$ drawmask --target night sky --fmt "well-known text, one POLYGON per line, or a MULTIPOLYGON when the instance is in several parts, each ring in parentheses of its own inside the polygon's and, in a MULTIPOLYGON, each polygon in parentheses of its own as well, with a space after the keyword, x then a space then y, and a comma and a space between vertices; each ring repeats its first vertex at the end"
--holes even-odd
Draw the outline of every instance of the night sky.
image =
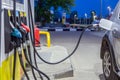
MULTIPOLYGON (((88 15, 89 16, 90 16, 90 12, 91 10, 95 10, 97 14, 98 17, 100 14, 100 2, 101 0, 75 0, 75 5, 72 9, 72 11, 77 10, 80 18, 81 16, 84 17, 84 14, 87 13, 88 15)), ((108 13, 108 9, 107 8, 109 5, 112 9, 112 11, 119 0, 102 0, 103 1, 102 4, 102 8, 103 6, 102 11, 103 16, 107 15, 108 13)))
MULTIPOLYGON (((96 15, 99 16, 100 16, 100 6, 101 2, 100 4, 101 0, 75 0, 74 4, 76 5, 70 9, 72 10, 70 11, 74 11, 74 10, 78 11, 78 17, 85 17, 84 14, 87 13, 88 17, 90 17, 90 13, 92 10, 96 11, 96 15)), ((102 0, 102 16, 104 17, 109 14, 107 7, 110 6, 112 10, 113 11, 116 5, 119 0, 102 0)), ((63 10, 60 9, 61 14, 62 16, 62 12, 61 11, 63 10)), ((69 17, 69 14, 66 16, 69 17)))

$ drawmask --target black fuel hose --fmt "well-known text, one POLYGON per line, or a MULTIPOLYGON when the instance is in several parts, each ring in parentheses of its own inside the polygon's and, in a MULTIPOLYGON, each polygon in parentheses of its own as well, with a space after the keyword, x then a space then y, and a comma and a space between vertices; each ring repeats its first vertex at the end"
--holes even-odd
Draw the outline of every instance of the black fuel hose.
MULTIPOLYGON (((13 80, 15 80, 15 76, 16 68, 16 57, 17 59, 16 55, 17 57, 16 48, 21 46, 19 45, 15 47, 14 52, 14 57, 13 70, 13 80)), ((14 26, 17 27, 17 23, 16 14, 16 0, 13 0, 13 18, 14 26)), ((25 75, 27 79, 28 80, 30 80, 28 75, 27 74, 26 69, 25 71, 24 65, 22 60, 22 56, 19 54, 18 53, 19 57, 20 63, 24 73, 25 73, 25 75)), ((32 68, 32 73, 35 79, 36 80, 37 80, 33 71, 33 70, 32 68)), ((19 41, 20 41, 20 40, 19 39, 19 41)), ((17 43, 16 42, 16 44, 17 44, 17 43)))
MULTIPOLYGON (((28 53, 30 61, 33 66, 32 61, 31 54, 30 47, 28 44, 27 48, 29 55, 28 53)), ((39 72, 40 79, 43 80, 43 78, 41 74, 39 72)), ((35 64, 36 68, 38 68, 37 63, 35 60, 35 64)), ((33 71, 34 71, 33 68, 34 67, 31 67, 33 71)), ((26 49, 23 51, 26 52, 26 49)), ((36 58, 33 59, 36 60, 36 58)), ((35 77, 35 74, 34 75, 35 77)), ((35 80, 36 80, 36 79, 35 78, 35 80)))
POLYGON ((48 79, 46 80, 50 80, 50 78, 44 73, 37 68, 33 65, 32 65, 27 56, 27 54, 25 54, 25 58, 29 65, 35 69, 36 71, 43 75, 48 79))
POLYGON ((86 29, 87 28, 83 29, 83 31, 82 31, 78 41, 75 48, 68 56, 61 60, 53 63, 51 62, 49 62, 43 59, 39 54, 35 48, 34 43, 33 41, 32 45, 34 50, 36 54, 40 59, 41 60, 46 63, 49 64, 53 65, 58 64, 62 62, 63 62, 69 58, 74 54, 78 47, 84 33, 86 29))
MULTIPOLYGON (((43 59, 39 54, 35 48, 34 44, 34 40, 33 38, 32 40, 32 45, 34 50, 36 54, 39 58, 39 59, 48 64, 49 64, 53 65, 58 64, 62 62, 63 62, 69 58, 74 54, 77 49, 79 45, 83 35, 85 31, 88 27, 84 28, 80 35, 77 43, 75 48, 74 49, 68 56, 61 60, 53 63, 51 62, 49 62, 43 59)), ((32 26, 31 30, 33 31, 30 33, 33 34, 33 37, 34 38, 34 25, 32 12, 31 5, 30 1, 29 0, 29 5, 28 3, 30 10, 30 15, 31 13, 30 17, 32 18, 32 26)), ((32 39, 32 35, 31 36, 32 39)))
MULTIPOLYGON (((28 34, 26 30, 25 32, 25 29, 21 27, 21 26, 18 22, 16 23, 18 28, 22 35, 21 43, 20 44, 22 43, 23 44, 23 48, 24 54, 28 54, 29 56, 29 58, 32 65, 32 61, 31 54, 30 52, 29 55, 27 50, 29 49, 26 48, 27 42, 26 44, 28 34)), ((23 65, 23 61, 20 60, 21 65, 26 77, 27 77, 27 80, 29 78, 25 71, 25 69, 23 65)), ((35 77, 35 73, 34 70, 31 66, 32 74, 35 80, 37 80, 36 75, 35 77)), ((22 56, 21 55, 21 57, 22 57, 22 56)), ((21 58, 20 57, 20 59, 21 59, 21 58)))
MULTIPOLYGON (((43 78, 42 75, 45 76, 49 80, 50 80, 48 76, 44 73, 38 69, 37 62, 36 62, 36 56, 34 55, 35 66, 36 66, 36 69, 35 69, 39 73, 41 80, 43 80, 43 78), (37 69, 37 70, 36 69, 37 69), (42 75, 41 74, 42 74, 42 75)), ((30 14, 28 16, 29 19, 28 20, 29 20, 29 26, 31 26, 31 21, 33 26, 33 18, 31 19, 31 16, 30 15, 32 15, 32 14, 30 14)), ((30 8, 29 7, 31 7, 31 4, 30 1, 28 1, 28 11, 30 13, 30 8)), ((32 40, 32 39, 35 39, 33 38, 34 36, 32 32, 30 33, 30 36, 31 36, 30 38, 32 40), (33 37, 32 36, 33 36, 33 37)), ((33 65, 29 63, 31 65, 31 67, 35 68, 33 65)), ((30 30, 32 27, 30 27, 30 30)), ((29 50, 30 51, 30 50, 29 50)), ((35 54, 35 53, 34 53, 35 54)), ((26 57, 27 58, 27 57, 26 57)), ((29 62, 29 61, 28 61, 29 62)))
MULTIPOLYGON (((13 67, 13 80, 15 80, 15 76, 16 66, 16 48, 14 48, 14 54, 13 67)), ((15 46, 14 45, 14 47, 15 47, 15 46)))
POLYGON ((39 60, 41 60, 46 63, 49 64, 53 65, 58 64, 65 61, 66 60, 72 56, 78 48, 79 45, 83 35, 86 29, 86 28, 82 30, 84 31, 82 31, 78 41, 75 48, 74 49, 68 56, 61 60, 53 63, 51 62, 49 62, 43 59, 39 54, 35 48, 34 48, 35 46, 33 44, 34 47, 33 47, 37 56, 41 59, 39 60))
POLYGON ((26 80, 30 80, 30 79, 25 69, 24 64, 22 57, 22 53, 20 52, 18 52, 18 53, 20 64, 26 77, 28 79, 26 80))
POLYGON ((17 50, 18 48, 18 55, 21 67, 22 67, 23 71, 24 72, 27 79, 28 80, 30 80, 28 75, 24 67, 24 64, 22 58, 22 51, 19 51, 20 50, 19 41, 21 41, 16 38, 13 38, 16 40, 12 43, 15 43, 13 44, 14 46, 14 55, 15 53, 14 57, 13 70, 13 80, 15 80, 15 76, 16 66, 17 54, 17 50), (16 55, 16 56, 15 57, 15 55, 16 55))
MULTIPOLYGON (((19 43, 21 42, 15 41, 16 44, 18 44, 18 45, 13 48, 15 48, 14 51, 14 57, 13 70, 13 80, 15 80, 15 76, 16 68, 16 60, 17 56, 16 52, 16 48, 20 47, 20 44, 17 43, 19 43)), ((16 16, 16 0, 13 0, 13 17, 14 21, 13 19, 14 25, 16 28, 17 26, 16 21, 17 23, 16 16)), ((24 67, 24 65, 22 59, 21 53, 17 54, 19 55, 19 58, 21 66, 24 72, 27 79, 28 80, 30 80, 28 75, 24 67)), ((48 76, 41 71, 36 68, 31 64, 30 64, 29 60, 28 62, 32 67, 33 68, 41 74, 45 76, 48 80, 50 80, 48 76)), ((18 38, 15 39, 18 40, 18 38)), ((35 78, 34 76, 35 80, 37 79, 35 78)), ((42 77, 41 80, 43 79, 42 77)), ((20 40, 19 39, 19 41, 20 41, 20 40)), ((26 54, 25 53, 25 55, 26 55, 26 54)), ((27 59, 27 56, 26 57, 27 59)))
MULTIPOLYGON (((31 69, 34 79, 37 80, 37 79, 35 75, 34 69, 31 67, 31 69)), ((31 63, 32 65, 32 61, 30 53, 29 55, 28 53, 29 57, 31 63)), ((27 53, 26 49, 23 49, 24 54, 28 54, 27 53)))
MULTIPOLYGON (((13 19, 14 23, 15 21, 14 25, 16 28, 16 0, 13 0, 13 17, 14 21, 13 19)), ((15 80, 15 76, 16 68, 16 59, 17 55, 15 51, 14 52, 14 57, 13 70, 13 80, 15 80)))
MULTIPOLYGON (((27 54, 29 52, 25 51, 28 49, 26 47, 25 49, 27 42, 26 44, 28 34, 26 30, 22 27, 18 16, 17 21, 17 23, 16 24, 18 28, 22 35, 21 43, 22 43, 24 47, 23 48, 24 54, 27 54), (24 44, 25 44, 25 45, 24 46, 24 44)), ((21 65, 22 68, 25 74, 25 75, 27 78, 29 80, 29 75, 28 77, 26 70, 25 72, 24 64, 22 58, 22 52, 19 56, 20 61, 21 65)), ((31 67, 32 74, 35 80, 37 80, 36 76, 35 75, 34 69, 31 67)), ((29 53, 29 54, 29 58, 31 63, 32 65, 31 53, 29 53)))

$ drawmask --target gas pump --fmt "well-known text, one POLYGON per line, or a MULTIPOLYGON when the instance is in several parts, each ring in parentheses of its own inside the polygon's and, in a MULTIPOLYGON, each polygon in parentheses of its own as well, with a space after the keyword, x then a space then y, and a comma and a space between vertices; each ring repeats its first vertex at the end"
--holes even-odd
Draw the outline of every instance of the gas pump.
MULTIPOLYGON (((18 12, 16 13, 14 13, 13 0, 0 0, 0 27, 1 25, 0 30, 0 80, 21 80, 21 79, 23 75, 23 70, 25 74, 25 72, 23 68, 25 67, 25 62, 23 58, 19 60, 19 54, 22 54, 23 56, 23 52, 21 47, 22 41, 24 41, 23 37, 23 33, 26 31, 19 25, 18 17, 20 16, 16 14, 21 12, 25 12, 26 14, 26 10, 25 6, 27 5, 26 0, 16 0, 18 1, 14 4, 18 5, 15 7, 18 12), (16 21, 15 21, 15 17, 16 19, 16 21), (18 23, 14 23, 16 22, 17 22, 18 23), (23 62, 22 64, 20 63, 23 62)), ((26 23, 27 25, 27 20, 26 23)))
POLYGON ((23 1, 23 2, 18 3, 20 1, 18 0, 18 2, 15 0, 11 1, 12 0, 2 0, 1 6, 2 4, 1 16, 2 14, 1 21, 1 28, 0 26, 1 36, 2 36, 0 42, 1 49, 0 50, 1 54, 0 55, 1 59, 0 66, 0 76, 1 80, 21 80, 23 73, 24 73, 27 79, 28 80, 29 80, 29 76, 28 76, 26 71, 25 68, 24 62, 27 62, 30 65, 34 79, 37 80, 36 76, 35 75, 34 70, 38 72, 41 79, 42 80, 43 80, 43 76, 46 77, 47 80, 50 80, 50 78, 44 73, 38 69, 36 61, 36 55, 44 62, 48 64, 49 64, 53 65, 58 64, 64 61, 73 55, 77 49, 79 45, 81 39, 85 31, 85 28, 82 32, 80 36, 77 44, 74 50, 67 56, 63 59, 57 62, 53 63, 49 62, 45 60, 40 56, 35 48, 34 41, 35 43, 34 34, 34 21, 31 4, 31 1, 35 1, 33 0, 28 0, 30 1, 24 0, 23 1), (35 54, 34 55, 34 59, 35 65, 33 65, 31 55, 32 55, 31 53, 35 54), (29 24, 29 27, 26 25, 29 24), (25 59, 22 58, 26 57, 25 58, 25 59), (14 6, 11 6, 12 5, 14 6), (25 60, 26 58, 26 61, 25 60))
MULTIPOLYGON (((50 80, 48 76, 38 69, 37 64, 35 64, 35 66, 32 64, 31 53, 30 39, 29 34, 30 30, 28 26, 27 25, 28 21, 28 16, 27 15, 30 10, 25 10, 29 7, 27 5, 29 1, 23 0, 22 1, 24 2, 22 2, 19 0, 2 0, 2 3, 0 4, 2 7, 2 9, 0 9, 1 12, 0 13, 2 16, 1 26, 2 26, 0 30, 1 33, 0 34, 4 37, 0 37, 0 53, 1 51, 0 56, 1 60, 0 63, 0 80, 21 80, 24 72, 27 79, 28 80, 29 80, 29 76, 28 76, 26 71, 25 68, 25 62, 27 61, 31 67, 31 68, 33 75, 34 79, 37 80, 36 75, 35 77, 34 70, 35 70, 39 73, 41 80, 43 80, 43 76, 47 78, 47 80, 50 80), (23 59, 25 56, 26 60, 24 59, 23 59)), ((31 25, 31 23, 29 19, 29 25, 31 25)), ((32 1, 34 0, 29 0, 32 1)), ((30 19, 30 15, 29 17, 30 19)))

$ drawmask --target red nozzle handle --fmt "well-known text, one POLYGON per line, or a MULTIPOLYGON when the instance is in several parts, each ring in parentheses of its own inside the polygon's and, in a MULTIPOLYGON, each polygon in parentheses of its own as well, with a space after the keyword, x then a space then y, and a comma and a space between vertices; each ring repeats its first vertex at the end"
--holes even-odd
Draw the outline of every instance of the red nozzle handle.
POLYGON ((30 32, 30 28, 26 25, 23 23, 21 23, 22 27, 28 32, 30 32))

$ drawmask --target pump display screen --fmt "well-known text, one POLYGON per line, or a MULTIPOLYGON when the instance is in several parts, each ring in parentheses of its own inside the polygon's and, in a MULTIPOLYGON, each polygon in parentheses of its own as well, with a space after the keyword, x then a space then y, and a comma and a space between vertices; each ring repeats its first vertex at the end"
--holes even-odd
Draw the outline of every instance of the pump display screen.
POLYGON ((24 0, 15 0, 19 3, 24 3, 24 0))

